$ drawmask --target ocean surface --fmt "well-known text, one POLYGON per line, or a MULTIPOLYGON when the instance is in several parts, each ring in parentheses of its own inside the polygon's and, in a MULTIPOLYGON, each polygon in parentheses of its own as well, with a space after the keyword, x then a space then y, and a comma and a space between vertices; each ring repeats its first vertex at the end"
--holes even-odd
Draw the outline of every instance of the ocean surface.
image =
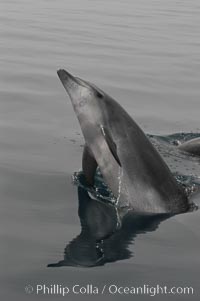
MULTIPOLYGON (((98 246, 87 245, 87 238, 81 248, 72 252, 73 265, 58 267, 46 267, 64 259, 64 250, 67 245, 74 246, 72 241, 81 233, 79 200, 85 200, 85 192, 72 183, 72 175, 81 168, 81 161, 84 142, 79 125, 69 99, 56 74, 57 69, 64 68, 76 76, 92 82, 112 96, 123 106, 146 133, 162 137, 157 144, 161 145, 161 151, 173 171, 186 175, 186 182, 198 181, 200 174, 200 159, 176 155, 170 151, 170 138, 167 147, 162 138, 176 133, 180 139, 181 133, 200 134, 200 0, 139 0, 100 0, 47 0, 1 0, 0 5, 0 197, 1 208, 0 213, 1 226, 0 230, 1 244, 0 255, 1 261, 0 290, 1 300, 85 300, 89 298, 111 300, 131 299, 146 300, 153 298, 146 293, 137 296, 129 294, 109 292, 108 285, 115 285, 119 287, 156 287, 157 285, 170 287, 193 287, 195 293, 188 295, 167 295, 163 293, 154 297, 158 300, 200 300, 200 210, 175 216, 162 221, 127 221, 123 233, 113 239, 109 244, 106 264, 92 267, 75 266, 76 256, 83 252, 91 260, 95 246, 97 260, 106 252, 106 246, 100 241, 98 246), (52 294, 36 292, 37 285, 68 287, 70 291, 64 298, 60 293, 52 294), (73 285, 87 286, 91 284, 99 289, 99 294, 85 293, 72 293, 73 285), (103 295, 102 288, 107 285, 103 295)), ((198 194, 194 201, 200 205, 198 194)))

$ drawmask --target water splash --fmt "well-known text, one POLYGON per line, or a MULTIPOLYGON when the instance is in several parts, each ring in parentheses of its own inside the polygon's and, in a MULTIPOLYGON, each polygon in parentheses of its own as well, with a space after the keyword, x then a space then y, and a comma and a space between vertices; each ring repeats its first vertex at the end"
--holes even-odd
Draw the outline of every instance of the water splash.
POLYGON ((99 168, 97 168, 97 172, 96 170, 94 185, 89 187, 82 171, 74 172, 73 176, 72 177, 72 183, 77 186, 81 187, 86 190, 89 194, 91 198, 105 202, 108 202, 114 205, 115 205, 116 201, 116 197, 114 196, 112 192, 103 180, 102 174, 100 172, 99 168))
POLYGON ((123 170, 119 165, 118 172, 118 194, 117 196, 115 205, 118 206, 121 194, 122 184, 123 170))
POLYGON ((76 172, 73 174, 72 179, 73 184, 80 187, 84 188, 88 193, 91 198, 96 200, 99 201, 112 204, 115 209, 116 217, 116 230, 121 228, 121 220, 120 215, 118 211, 118 205, 117 207, 120 198, 121 192, 121 185, 122 181, 121 179, 122 175, 122 171, 120 167, 119 171, 119 175, 118 177, 119 181, 118 194, 117 198, 114 196, 112 192, 103 180, 103 177, 98 167, 97 170, 95 177, 95 182, 93 187, 87 185, 86 180, 82 171, 76 172))

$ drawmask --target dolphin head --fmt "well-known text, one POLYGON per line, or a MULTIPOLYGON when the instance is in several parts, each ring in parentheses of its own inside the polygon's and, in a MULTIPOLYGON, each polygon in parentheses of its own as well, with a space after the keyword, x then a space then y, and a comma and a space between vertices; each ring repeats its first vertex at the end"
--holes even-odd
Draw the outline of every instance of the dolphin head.
POLYGON ((87 120, 91 123, 95 123, 99 120, 100 121, 102 115, 100 108, 100 103, 104 97, 104 92, 99 89, 92 84, 72 75, 64 69, 61 69, 57 71, 58 76, 62 83, 70 98, 76 114, 82 127, 83 123, 87 120))
POLYGON ((120 161, 116 151, 116 145, 109 130, 106 127, 109 120, 112 120, 114 110, 112 104, 117 107, 117 103, 105 93, 94 85, 79 78, 75 77, 66 71, 62 69, 57 72, 60 79, 71 100, 74 110, 76 114, 84 137, 86 148, 83 154, 82 165, 84 174, 88 176, 87 183, 91 183, 95 173, 97 164, 98 165, 106 183, 115 196, 118 196, 119 186, 119 182, 118 178, 120 161), (88 159, 90 163, 88 165, 88 159), (113 181, 113 175, 115 176, 113 181))

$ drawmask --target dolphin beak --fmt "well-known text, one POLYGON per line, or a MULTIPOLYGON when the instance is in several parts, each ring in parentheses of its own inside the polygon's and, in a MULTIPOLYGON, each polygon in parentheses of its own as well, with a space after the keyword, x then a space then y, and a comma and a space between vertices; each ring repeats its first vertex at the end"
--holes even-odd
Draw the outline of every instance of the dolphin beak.
POLYGON ((63 69, 59 69, 57 72, 59 78, 63 84, 67 81, 71 80, 76 82, 76 78, 70 74, 70 73, 63 69))
POLYGON ((72 96, 73 92, 77 90, 78 86, 83 86, 83 85, 80 80, 76 77, 75 77, 71 74, 65 70, 63 69, 59 69, 57 72, 58 76, 69 96, 72 96))

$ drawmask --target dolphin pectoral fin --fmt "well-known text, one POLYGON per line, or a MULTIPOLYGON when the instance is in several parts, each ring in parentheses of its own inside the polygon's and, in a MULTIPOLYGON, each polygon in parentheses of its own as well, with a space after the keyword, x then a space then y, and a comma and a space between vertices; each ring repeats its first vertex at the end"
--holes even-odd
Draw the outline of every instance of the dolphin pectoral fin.
POLYGON ((100 128, 101 126, 101 131, 110 150, 113 156, 119 165, 120 167, 121 165, 121 163, 117 153, 117 147, 115 143, 110 135, 108 130, 104 127, 101 124, 100 128))
POLYGON ((178 146, 179 149, 183 151, 187 152, 196 156, 200 156, 200 137, 198 138, 196 138, 188 141, 178 146))
POLYGON ((91 151, 87 145, 85 145, 84 148, 82 159, 82 166, 83 172, 85 176, 86 180, 88 184, 89 185, 93 186, 94 182, 94 178, 97 166, 97 163, 91 151))

